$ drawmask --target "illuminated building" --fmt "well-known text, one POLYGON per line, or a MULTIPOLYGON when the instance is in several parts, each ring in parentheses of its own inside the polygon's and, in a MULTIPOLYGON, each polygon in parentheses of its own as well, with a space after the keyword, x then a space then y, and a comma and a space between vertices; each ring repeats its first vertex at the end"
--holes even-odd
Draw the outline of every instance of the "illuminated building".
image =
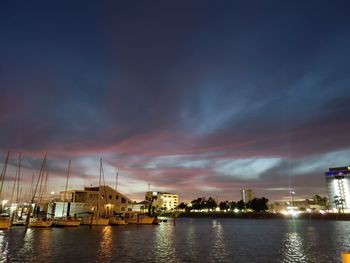
POLYGON ((241 192, 242 199, 244 203, 248 203, 250 201, 254 199, 254 194, 252 189, 242 189, 241 192))
POLYGON ((329 171, 325 173, 330 205, 333 211, 346 212, 350 212, 350 167, 337 167, 335 168, 329 168, 329 171))
POLYGON ((145 196, 146 201, 149 201, 153 207, 157 210, 170 211, 174 210, 178 205, 178 195, 176 194, 168 193, 164 192, 160 192, 148 191, 145 196))
MULTIPOLYGON (((67 190, 66 195, 64 191, 60 192, 60 196, 58 200, 55 201, 49 209, 50 213, 57 217, 62 216, 63 209, 65 209, 65 214, 72 215, 83 216, 83 215, 92 211, 96 211, 99 199, 99 186, 94 187, 85 187, 84 190, 67 190), (64 201, 64 196, 66 196, 65 204, 64 201)), ((121 213, 129 211, 136 211, 140 210, 140 206, 138 204, 119 192, 108 186, 101 186, 101 199, 100 203, 102 207, 100 207, 101 215, 107 216, 111 216, 115 213, 121 213)))

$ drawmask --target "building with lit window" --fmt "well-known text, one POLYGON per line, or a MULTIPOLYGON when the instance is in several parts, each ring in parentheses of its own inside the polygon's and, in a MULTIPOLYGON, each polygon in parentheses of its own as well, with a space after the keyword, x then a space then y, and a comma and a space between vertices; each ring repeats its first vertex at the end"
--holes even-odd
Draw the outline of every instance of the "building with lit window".
POLYGON ((252 189, 242 189, 241 192, 242 199, 244 203, 248 203, 250 201, 254 199, 254 194, 252 189))
POLYGON ((325 174, 326 181, 329 198, 329 203, 333 211, 344 212, 350 212, 350 166, 348 167, 342 167, 330 168, 325 174))
POLYGON ((153 208, 157 211, 171 211, 175 209, 178 205, 178 196, 179 195, 170 193, 162 192, 156 192, 148 191, 145 196, 145 200, 150 202, 152 207, 153 208))
POLYGON ((95 187, 85 187, 84 190, 69 190, 60 192, 60 197, 56 201, 52 203, 50 211, 55 217, 59 217, 65 215, 70 215, 83 216, 96 210, 98 205, 100 205, 100 214, 104 216, 110 216, 116 213, 121 213, 131 211, 140 211, 140 205, 138 204, 119 192, 108 186, 97 186, 95 187))

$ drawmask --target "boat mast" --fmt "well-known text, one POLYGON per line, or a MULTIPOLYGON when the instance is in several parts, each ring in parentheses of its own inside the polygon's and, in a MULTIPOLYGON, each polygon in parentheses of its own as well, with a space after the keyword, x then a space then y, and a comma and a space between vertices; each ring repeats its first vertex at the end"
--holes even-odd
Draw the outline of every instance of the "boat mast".
POLYGON ((97 216, 100 217, 100 208, 101 200, 100 202, 101 198, 101 184, 102 168, 102 158, 100 158, 100 167, 99 182, 99 195, 97 208, 98 214, 97 216))
MULTIPOLYGON (((1 174, 0 179, 1 184, 0 182, 0 198, 1 200, 1 196, 4 182, 7 166, 9 158, 10 152, 9 150, 6 157, 1 174)), ((3 210, 3 207, 2 208, 3 210)))
POLYGON ((34 203, 34 201, 36 193, 39 183, 40 180, 44 172, 44 170, 46 163, 46 155, 45 155, 41 168, 39 174, 37 182, 34 190, 32 194, 31 204, 32 203, 34 203))
POLYGON ((115 189, 117 193, 118 181, 118 171, 116 174, 116 186, 115 189))
POLYGON ((106 187, 104 175, 103 165, 101 161, 102 173, 102 178, 103 182, 104 194, 105 205, 107 205, 107 195, 105 185, 106 187))
POLYGON ((47 166, 46 166, 43 171, 42 174, 40 185, 39 196, 39 201, 37 202, 42 203, 43 199, 43 197, 46 191, 48 175, 48 171, 47 166), (45 172, 46 172, 46 176, 45 176, 45 172), (44 180, 44 175, 45 177, 45 178, 44 180))
POLYGON ((18 170, 17 185, 17 191, 16 202, 18 205, 20 197, 19 188, 20 179, 21 163, 21 152, 19 152, 19 157, 18 170))
MULTIPOLYGON (((19 170, 20 162, 20 158, 19 161, 18 165, 16 169, 15 178, 14 177, 12 192, 10 202, 11 205, 15 203, 14 200, 16 185, 18 181, 18 179, 17 179, 19 175, 19 170)), ((18 198, 18 192, 17 193, 17 200, 18 198)), ((18 187, 17 190, 18 191, 18 187)), ((17 202, 18 204, 18 201, 17 202)))
POLYGON ((66 201, 66 192, 67 194, 68 181, 70 173, 71 160, 69 160, 68 167, 66 182, 64 196, 63 204, 62 217, 64 216, 65 205, 66 201))

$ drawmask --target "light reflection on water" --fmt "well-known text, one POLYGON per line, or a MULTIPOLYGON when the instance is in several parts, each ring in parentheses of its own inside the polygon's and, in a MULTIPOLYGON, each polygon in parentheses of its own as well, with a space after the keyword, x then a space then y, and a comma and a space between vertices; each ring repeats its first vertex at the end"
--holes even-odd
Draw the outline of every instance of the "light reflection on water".
POLYGON ((25 233, 24 228, 16 227, 6 231, 0 231, 0 244, 1 262, 144 262, 279 262, 328 262, 340 262, 340 252, 350 250, 350 222, 299 220, 251 220, 229 219, 198 219, 182 218, 177 220, 177 225, 173 227, 172 222, 162 224, 158 226, 139 226, 133 225, 122 227, 91 227, 83 226, 76 228, 29 229, 25 233))
POLYGON ((212 223, 213 241, 212 239, 211 253, 210 257, 214 262, 218 262, 223 260, 223 259, 227 258, 228 254, 228 249, 226 248, 225 241, 225 234, 223 230, 223 228, 219 220, 213 220, 212 223))
POLYGON ((282 254, 283 262, 287 263, 300 262, 306 262, 306 256, 304 250, 304 241, 300 234, 298 232, 297 225, 299 221, 296 222, 295 220, 289 220, 291 221, 287 221, 287 232, 285 233, 285 237, 283 241, 282 242, 282 248, 281 250, 282 254))
POLYGON ((101 229, 101 231, 102 231, 97 254, 97 261, 102 262, 108 262, 112 260, 112 251, 113 253, 112 246, 113 241, 112 232, 112 227, 110 226, 106 226, 101 229))
POLYGON ((7 259, 8 251, 8 243, 6 233, 5 235, 4 230, 0 230, 0 245, 1 243, 0 247, 1 257, 1 262, 3 262, 7 259))
POLYGON ((152 252, 154 254, 154 258, 156 262, 180 262, 180 261, 177 256, 176 249, 176 244, 175 229, 172 225, 168 224, 161 224, 160 226, 156 226, 155 231, 155 240, 152 252))

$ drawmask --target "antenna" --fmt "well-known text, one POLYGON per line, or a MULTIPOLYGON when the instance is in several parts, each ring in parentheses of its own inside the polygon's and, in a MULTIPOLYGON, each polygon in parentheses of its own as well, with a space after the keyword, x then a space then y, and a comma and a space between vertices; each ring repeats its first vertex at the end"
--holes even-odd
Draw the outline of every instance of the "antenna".
POLYGON ((150 182, 148 185, 148 190, 150 193, 150 182))

